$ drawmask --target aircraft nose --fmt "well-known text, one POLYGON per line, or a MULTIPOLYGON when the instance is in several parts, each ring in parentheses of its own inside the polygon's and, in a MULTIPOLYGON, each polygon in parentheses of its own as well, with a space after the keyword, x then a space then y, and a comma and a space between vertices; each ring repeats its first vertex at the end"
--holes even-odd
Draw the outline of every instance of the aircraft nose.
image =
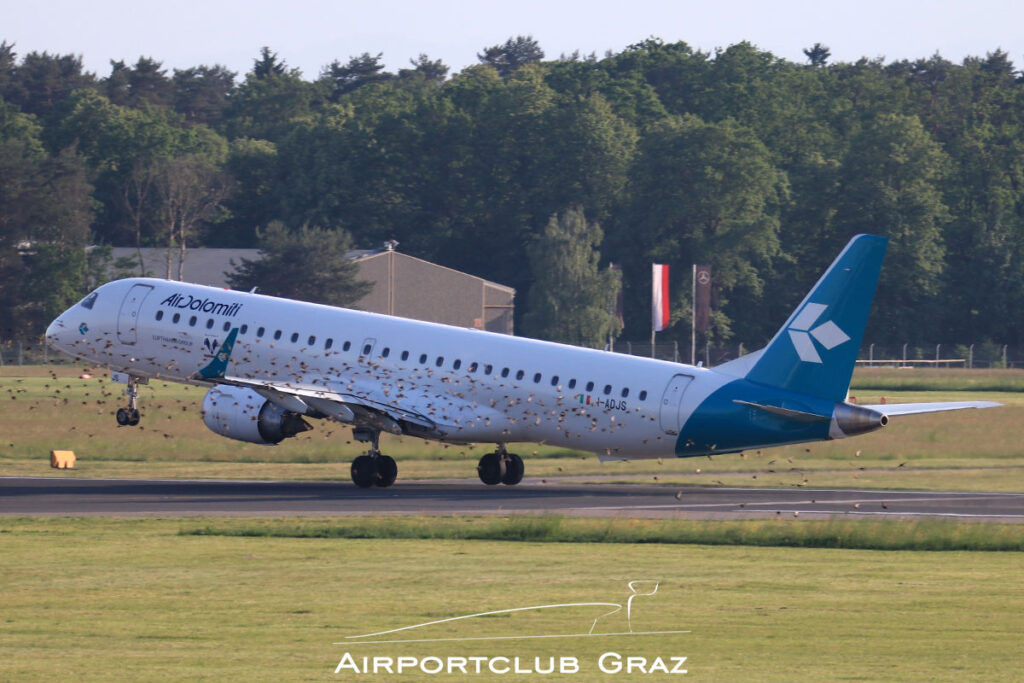
POLYGON ((57 317, 46 329, 45 336, 46 343, 55 348, 60 348, 61 341, 64 335, 65 325, 61 317, 57 317))

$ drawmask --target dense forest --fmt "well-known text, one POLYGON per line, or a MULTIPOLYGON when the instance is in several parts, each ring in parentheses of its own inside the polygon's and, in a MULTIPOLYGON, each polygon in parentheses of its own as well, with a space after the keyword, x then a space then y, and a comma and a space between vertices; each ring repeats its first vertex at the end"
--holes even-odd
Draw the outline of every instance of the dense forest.
POLYGON ((828 48, 816 43, 797 64, 743 42, 709 53, 652 38, 602 58, 572 54, 549 60, 531 37, 518 37, 480 51, 477 64, 456 73, 424 54, 393 74, 372 53, 329 64, 312 80, 264 47, 243 76, 214 64, 168 72, 156 58, 112 62, 109 75, 87 73, 78 56, 32 52, 19 56, 14 43, 0 42, 0 339, 31 338, 101 277, 106 251, 85 246, 256 247, 266 233, 328 231, 364 248, 395 238, 408 253, 518 288, 517 329, 524 334, 589 344, 618 329, 617 319, 605 313, 622 285, 626 304, 624 340, 648 336, 651 262, 673 267, 673 328, 661 337, 689 339, 689 264, 709 263, 714 269, 711 341, 764 342, 851 235, 862 232, 887 235, 891 242, 867 338, 880 342, 1024 344, 1024 80, 1004 51, 953 63, 937 55, 912 61, 831 63, 828 48))

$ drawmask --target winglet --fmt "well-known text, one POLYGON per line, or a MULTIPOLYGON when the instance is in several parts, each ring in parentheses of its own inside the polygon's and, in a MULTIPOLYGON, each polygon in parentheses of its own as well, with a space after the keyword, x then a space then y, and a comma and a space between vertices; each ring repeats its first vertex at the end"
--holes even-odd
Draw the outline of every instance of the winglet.
POLYGON ((193 375, 193 378, 209 380, 220 379, 224 377, 229 359, 240 328, 236 327, 231 329, 226 339, 222 343, 213 359, 208 364, 193 375))

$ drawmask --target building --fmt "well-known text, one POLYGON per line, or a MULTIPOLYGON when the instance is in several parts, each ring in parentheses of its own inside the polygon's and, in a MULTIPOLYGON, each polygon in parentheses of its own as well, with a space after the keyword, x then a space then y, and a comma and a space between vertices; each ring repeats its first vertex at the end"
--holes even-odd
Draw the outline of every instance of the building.
MULTIPOLYGON (((371 291, 353 306, 366 311, 509 334, 513 333, 515 289, 395 251, 393 242, 378 250, 355 250, 348 254, 359 266, 358 278, 373 283, 371 291)), ((257 249, 232 249, 195 248, 187 250, 183 281, 223 288, 227 287, 227 277, 243 259, 253 260, 260 257, 257 249)), ((142 268, 138 268, 139 252, 136 248, 113 248, 109 274, 129 272, 112 265, 129 261, 136 265, 130 272, 153 277, 165 277, 167 273, 167 248, 142 248, 142 268)), ((177 278, 179 251, 172 249, 171 278, 177 278)))

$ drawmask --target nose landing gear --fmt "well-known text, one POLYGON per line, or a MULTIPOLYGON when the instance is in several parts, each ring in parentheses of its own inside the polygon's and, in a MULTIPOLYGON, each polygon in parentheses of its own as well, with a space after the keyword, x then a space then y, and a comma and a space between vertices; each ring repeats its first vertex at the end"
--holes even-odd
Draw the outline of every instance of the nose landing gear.
POLYGON ((140 378, 135 376, 129 375, 127 379, 127 387, 124 392, 129 398, 129 406, 126 408, 118 408, 116 415, 116 420, 119 426, 137 426, 140 420, 140 413, 137 407, 138 399, 138 383, 146 383, 145 378, 140 378))

